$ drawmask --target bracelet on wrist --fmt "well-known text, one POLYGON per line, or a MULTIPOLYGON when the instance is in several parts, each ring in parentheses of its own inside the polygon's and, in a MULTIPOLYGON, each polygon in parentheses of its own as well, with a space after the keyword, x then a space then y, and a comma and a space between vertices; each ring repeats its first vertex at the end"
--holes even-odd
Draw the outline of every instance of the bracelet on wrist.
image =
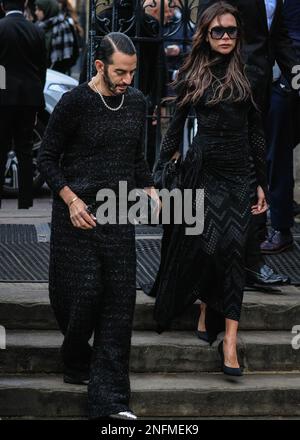
POLYGON ((79 199, 78 198, 78 197, 76 196, 72 199, 71 200, 68 204, 69 209, 73 202, 74 202, 79 199))

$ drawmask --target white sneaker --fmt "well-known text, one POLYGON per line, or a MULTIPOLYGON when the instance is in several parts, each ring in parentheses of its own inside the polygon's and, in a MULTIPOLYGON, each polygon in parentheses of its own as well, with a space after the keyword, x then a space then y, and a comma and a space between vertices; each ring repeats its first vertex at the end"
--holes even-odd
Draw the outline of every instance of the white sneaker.
POLYGON ((126 419, 136 420, 137 418, 137 416, 131 412, 129 411, 123 411, 125 412, 120 412, 116 414, 114 414, 110 416, 111 418, 126 419))

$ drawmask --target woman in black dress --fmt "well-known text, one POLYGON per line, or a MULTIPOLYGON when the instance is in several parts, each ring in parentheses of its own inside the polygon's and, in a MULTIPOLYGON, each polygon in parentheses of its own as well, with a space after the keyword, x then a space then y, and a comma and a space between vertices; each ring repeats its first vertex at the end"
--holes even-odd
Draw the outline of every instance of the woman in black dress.
MULTIPOLYGON (((181 166, 183 179, 182 188, 204 188, 204 232, 200 235, 185 235, 185 224, 165 226, 160 267, 151 295, 156 296, 155 317, 160 333, 169 326, 173 318, 178 316, 198 298, 206 305, 205 327, 202 335, 212 344, 220 331, 225 330, 225 336, 219 347, 224 374, 242 375, 236 351, 238 322, 240 318, 244 284, 244 256, 247 234, 252 215, 264 212, 267 208, 266 199, 265 142, 259 113, 252 98, 251 89, 241 57, 241 21, 237 10, 226 2, 219 2, 206 10, 200 18, 193 40, 192 50, 178 74, 175 84, 177 88, 176 111, 163 141, 158 166, 171 158, 180 145, 185 120, 191 106, 195 109, 198 127, 197 133, 181 166), (252 189, 250 175, 251 161, 255 167, 258 186, 252 189)), ((194 207, 202 201, 194 198, 194 207)))

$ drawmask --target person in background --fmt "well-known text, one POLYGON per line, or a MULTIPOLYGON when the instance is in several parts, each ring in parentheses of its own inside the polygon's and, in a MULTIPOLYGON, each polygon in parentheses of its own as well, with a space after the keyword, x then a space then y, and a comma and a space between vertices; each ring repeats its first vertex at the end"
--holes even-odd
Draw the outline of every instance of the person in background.
MULTIPOLYGON (((293 237, 291 232, 291 228, 294 223, 293 200, 294 197, 293 154, 294 149, 300 141, 299 130, 300 113, 299 110, 299 96, 282 74, 278 66, 275 66, 274 70, 270 110, 269 111, 267 121, 267 139, 268 151, 267 155, 270 201, 271 228, 266 239, 261 245, 261 252, 265 254, 276 254, 291 248, 293 245, 293 237)), ((300 2, 297 0, 285 0, 283 10, 284 22, 294 46, 298 53, 300 59, 300 2)))
POLYGON ((78 49, 78 44, 73 26, 69 19, 65 18, 64 14, 60 13, 58 2, 55 0, 36 0, 36 8, 35 12, 37 19, 37 25, 45 32, 47 52, 47 67, 66 74, 72 66, 76 63, 79 54, 78 49))
POLYGON ((18 184, 19 188, 18 199, 18 209, 29 209, 33 204, 33 168, 32 161, 33 133, 38 110, 43 110, 45 105, 43 92, 46 76, 46 56, 45 37, 42 31, 24 17, 25 0, 1 0, 1 6, 6 16, 0 20, 0 64, 6 69, 6 86, 4 90, 0 89, 0 132, 1 136, 0 151, 0 203, 1 205, 2 192, 7 155, 13 142, 18 162, 18 184))
POLYGON ((84 35, 84 31, 80 24, 78 15, 70 0, 58 0, 60 10, 64 15, 65 18, 68 18, 72 20, 71 22, 77 34, 82 39, 84 35))
POLYGON ((60 10, 71 25, 72 30, 74 38, 73 55, 73 60, 78 59, 84 45, 84 30, 81 25, 79 19, 78 15, 75 8, 71 4, 70 0, 58 0, 60 10))
MULTIPOLYGON (((164 32, 166 37, 164 46, 165 50, 169 76, 169 82, 175 80, 176 73, 183 63, 185 56, 191 51, 192 38, 194 34, 194 24, 191 20, 187 21, 184 21, 185 17, 182 11, 182 4, 177 0, 175 0, 169 5, 168 1, 165 2, 165 7, 166 21, 164 25, 164 32)), ((169 84, 168 96, 174 94, 169 84)))

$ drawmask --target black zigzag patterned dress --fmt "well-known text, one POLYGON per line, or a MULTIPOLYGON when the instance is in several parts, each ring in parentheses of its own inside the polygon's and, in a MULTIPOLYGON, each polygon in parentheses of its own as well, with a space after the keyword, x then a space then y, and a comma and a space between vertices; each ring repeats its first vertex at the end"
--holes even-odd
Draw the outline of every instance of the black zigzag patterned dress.
MULTIPOLYGON (((206 322, 211 343, 215 339, 218 332, 224 329, 225 317, 239 322, 241 311, 244 283, 244 259, 245 247, 251 216, 251 205, 254 201, 250 175, 251 163, 255 166, 257 181, 266 191, 265 152, 265 142, 259 114, 250 100, 238 103, 225 100, 215 105, 206 104, 213 94, 214 82, 194 108, 197 118, 198 130, 182 164, 184 178, 182 188, 204 188, 204 232, 200 235, 185 235, 185 225, 164 226, 160 268, 150 295, 156 296, 155 319, 158 324, 158 332, 161 332, 169 326, 173 318, 178 316, 198 298, 208 304, 206 322)), ((171 157, 180 144, 184 125, 189 108, 177 108, 163 141, 160 158, 163 162, 171 157)), ((222 80, 226 72, 228 60, 223 59, 213 67, 214 81, 222 80)), ((194 197, 194 206, 202 201, 194 197)))

